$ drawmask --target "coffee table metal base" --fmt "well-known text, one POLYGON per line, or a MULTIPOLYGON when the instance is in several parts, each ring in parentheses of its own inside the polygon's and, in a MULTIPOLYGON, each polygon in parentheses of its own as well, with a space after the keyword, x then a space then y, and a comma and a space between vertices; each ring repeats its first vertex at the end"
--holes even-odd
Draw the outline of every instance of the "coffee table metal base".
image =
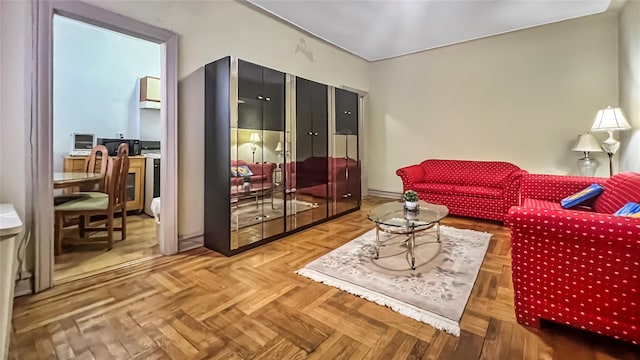
POLYGON ((431 224, 412 228, 405 228, 399 227, 391 228, 380 224, 376 224, 375 258, 375 259, 379 259, 380 247, 393 244, 383 244, 380 240, 380 231, 391 234, 407 235, 407 239, 400 243, 407 243, 408 252, 411 258, 410 266, 412 270, 415 270, 415 234, 431 229, 435 228, 437 242, 440 243, 440 221, 431 224))

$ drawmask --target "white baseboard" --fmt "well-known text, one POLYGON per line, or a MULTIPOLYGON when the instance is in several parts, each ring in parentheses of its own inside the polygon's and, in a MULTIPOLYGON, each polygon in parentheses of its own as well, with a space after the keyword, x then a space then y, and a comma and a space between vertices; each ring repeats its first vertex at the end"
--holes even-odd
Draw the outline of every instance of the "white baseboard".
POLYGON ((19 273, 16 277, 15 285, 14 290, 14 297, 16 297, 33 294, 33 276, 31 272, 25 271, 26 272, 19 273))
POLYGON ((204 246, 204 234, 200 234, 198 235, 194 235, 186 237, 180 238, 178 244, 178 252, 182 252, 190 250, 195 248, 204 246))
POLYGON ((370 189, 368 191, 368 195, 371 196, 385 197, 386 198, 401 199, 403 194, 402 193, 385 191, 370 189))

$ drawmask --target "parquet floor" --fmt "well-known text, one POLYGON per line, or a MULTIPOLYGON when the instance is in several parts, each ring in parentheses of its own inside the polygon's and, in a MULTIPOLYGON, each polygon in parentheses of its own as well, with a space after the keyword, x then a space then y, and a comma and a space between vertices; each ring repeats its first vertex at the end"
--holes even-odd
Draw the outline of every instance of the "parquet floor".
MULTIPOLYGON (((161 256, 156 237, 156 226, 154 218, 142 214, 127 216, 127 238, 121 242, 121 232, 114 232, 114 244, 112 250, 107 251, 105 245, 100 243, 83 245, 65 245, 62 253, 54 258, 54 283, 58 284, 79 279, 112 269, 125 264, 161 256)), ((65 229, 65 237, 72 238, 78 236, 77 227, 73 226, 65 229)), ((105 236, 105 232, 95 233, 96 236, 105 236)), ((116 219, 116 226, 120 226, 120 219, 116 219)), ((63 244, 70 241, 66 239, 63 244)))
POLYGON ((362 210, 231 258, 201 248, 171 257, 160 257, 129 267, 64 284, 41 294, 15 300, 10 359, 339 359, 638 359, 639 349, 628 344, 556 326, 536 330, 523 327, 515 322, 512 303, 513 291, 511 281, 509 233, 501 224, 451 217, 444 221, 445 225, 491 232, 493 236, 482 268, 461 322, 461 337, 452 336, 368 301, 296 275, 293 271, 372 228, 365 215, 371 207, 387 200, 378 198, 367 198, 362 210))

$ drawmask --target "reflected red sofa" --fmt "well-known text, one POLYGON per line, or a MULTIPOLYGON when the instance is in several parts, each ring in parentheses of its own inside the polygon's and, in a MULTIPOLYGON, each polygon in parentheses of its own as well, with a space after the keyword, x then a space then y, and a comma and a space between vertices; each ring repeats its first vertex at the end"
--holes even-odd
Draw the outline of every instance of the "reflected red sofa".
POLYGON ((615 212, 629 201, 640 202, 640 174, 629 172, 615 175, 611 178, 601 178, 530 174, 523 176, 521 189, 522 205, 510 208, 506 223, 511 228, 513 285, 516 317, 520 324, 539 327, 541 319, 561 323, 635 343, 640 345, 640 218, 613 216, 615 212), (564 209, 559 205, 560 200, 585 188, 596 182, 606 189, 594 200, 570 209, 564 209))
POLYGON ((281 169, 285 165, 286 189, 296 189, 297 193, 310 195, 323 198, 360 197, 360 183, 361 175, 359 163, 354 159, 350 158, 320 157, 311 157, 301 161, 285 164, 280 164, 281 169), (347 171, 349 175, 347 179, 347 171))
MULTIPOLYGON (((273 184, 273 176, 276 165, 275 163, 266 162, 264 163, 248 163, 242 160, 231 160, 231 166, 241 166, 245 165, 249 167, 249 168, 253 174, 251 177, 251 183, 273 184)), ((231 175, 231 185, 242 185, 244 181, 243 176, 235 176, 231 175)))
POLYGON ((420 199, 427 202, 445 205, 449 208, 449 214, 494 220, 503 221, 510 207, 518 204, 519 196, 520 178, 527 172, 512 163, 493 161, 443 160, 429 159, 417 164, 397 169, 396 174, 402 179, 403 191, 414 190, 418 193, 420 199))

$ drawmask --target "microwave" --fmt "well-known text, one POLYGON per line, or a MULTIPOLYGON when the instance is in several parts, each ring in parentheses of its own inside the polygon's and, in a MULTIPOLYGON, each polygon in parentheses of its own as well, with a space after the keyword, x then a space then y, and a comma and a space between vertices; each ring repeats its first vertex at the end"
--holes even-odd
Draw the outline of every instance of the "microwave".
POLYGON ((103 145, 107 148, 109 156, 116 156, 118 148, 121 143, 126 143, 129 147, 129 156, 135 156, 140 155, 141 148, 140 145, 140 141, 136 139, 124 139, 102 138, 97 138, 97 144, 103 145))

